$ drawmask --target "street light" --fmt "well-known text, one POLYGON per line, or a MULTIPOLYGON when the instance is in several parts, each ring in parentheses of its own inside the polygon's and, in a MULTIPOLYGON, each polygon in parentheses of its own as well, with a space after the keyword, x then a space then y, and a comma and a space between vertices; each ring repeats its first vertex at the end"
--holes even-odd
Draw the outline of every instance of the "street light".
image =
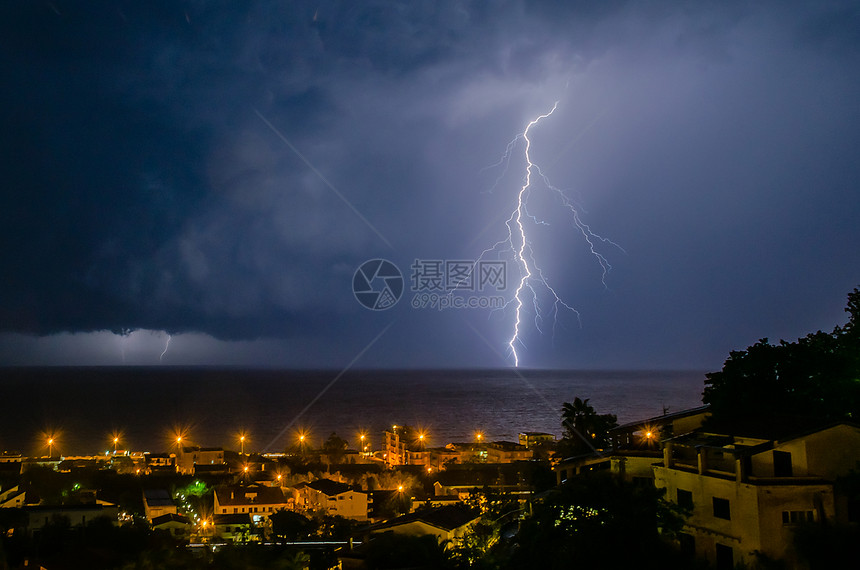
POLYGON ((299 451, 303 454, 305 450, 306 441, 308 438, 307 433, 303 430, 298 431, 298 437, 299 451))
POLYGON ((52 459, 52 452, 53 446, 55 441, 53 436, 49 436, 47 440, 47 444, 49 448, 49 459, 52 459))
POLYGON ((244 446, 246 439, 246 433, 243 431, 239 433, 239 438, 241 449, 241 455, 245 454, 244 450, 244 446))
POLYGON ((484 435, 481 431, 476 431, 475 436, 477 443, 482 443, 482 442, 484 435))

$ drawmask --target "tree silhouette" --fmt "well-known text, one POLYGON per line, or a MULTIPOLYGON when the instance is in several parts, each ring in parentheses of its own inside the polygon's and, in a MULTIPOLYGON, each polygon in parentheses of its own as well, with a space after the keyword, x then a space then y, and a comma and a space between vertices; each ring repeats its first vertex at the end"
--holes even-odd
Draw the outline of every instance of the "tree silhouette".
POLYGON ((607 446, 609 442, 608 431, 617 426, 616 416, 612 414, 597 414, 593 407, 588 404, 589 399, 582 399, 575 397, 573 403, 565 402, 562 407, 562 413, 563 439, 559 446, 559 451, 566 455, 574 455, 586 453, 607 446))
POLYGON ((849 322, 843 327, 836 327, 832 333, 814 332, 794 342, 781 341, 771 345, 766 337, 745 350, 731 352, 721 371, 706 374, 703 402, 711 406, 710 427, 726 429, 742 429, 752 422, 779 425, 783 423, 800 428, 804 426, 860 417, 860 292, 856 288, 849 294, 846 310, 850 315, 849 322))

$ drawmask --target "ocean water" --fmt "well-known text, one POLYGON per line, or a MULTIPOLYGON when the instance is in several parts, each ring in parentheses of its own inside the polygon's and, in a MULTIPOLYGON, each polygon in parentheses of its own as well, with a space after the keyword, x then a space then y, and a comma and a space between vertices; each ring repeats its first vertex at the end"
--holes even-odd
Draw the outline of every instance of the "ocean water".
POLYGON ((141 451, 168 451, 178 429, 191 444, 239 449, 238 432, 247 432, 246 451, 280 451, 295 442, 300 429, 305 432, 311 445, 317 446, 334 431, 358 449, 358 434, 364 431, 375 450, 381 445, 382 431, 393 424, 407 424, 427 430, 430 447, 457 441, 472 441, 476 430, 483 431, 486 440, 515 440, 521 431, 541 431, 561 435, 561 404, 576 397, 587 398, 599 413, 615 413, 623 423, 701 405, 704 371, 406 370, 350 371, 339 376, 337 371, 286 371, 192 368, 99 368, 62 368, 0 369, 0 450, 16 450, 26 454, 47 454, 43 434, 53 432, 58 442, 54 452, 67 455, 101 453, 112 448, 112 433, 121 433, 120 448, 141 451))

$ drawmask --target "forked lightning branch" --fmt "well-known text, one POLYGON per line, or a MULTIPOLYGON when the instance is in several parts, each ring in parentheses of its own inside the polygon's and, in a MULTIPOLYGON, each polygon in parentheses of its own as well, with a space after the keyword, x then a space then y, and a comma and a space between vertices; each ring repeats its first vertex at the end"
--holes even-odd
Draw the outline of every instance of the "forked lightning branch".
POLYGON ((531 156, 531 130, 554 113, 559 105, 556 101, 550 110, 529 122, 524 130, 510 141, 501 160, 494 165, 503 169, 497 184, 503 179, 516 149, 521 146, 526 167, 522 184, 516 195, 514 208, 506 222, 507 236, 482 252, 478 259, 483 260, 492 254, 510 256, 519 274, 513 296, 505 306, 513 309, 513 330, 507 342, 509 355, 515 367, 519 365, 519 349, 524 347, 522 336, 525 327, 524 320, 530 311, 533 316, 534 327, 542 334, 544 322, 551 320, 554 332, 560 310, 567 310, 580 317, 579 312, 565 300, 550 283, 550 278, 543 272, 536 259, 534 242, 530 237, 536 226, 548 224, 529 211, 528 202, 535 192, 541 190, 552 193, 568 213, 573 224, 579 230, 591 253, 602 269, 602 279, 605 287, 607 274, 611 267, 606 257, 598 250, 602 246, 610 246, 624 252, 617 244, 596 234, 583 222, 576 206, 560 189, 554 186, 531 156), (542 298, 549 298, 549 311, 542 309, 542 298))
MULTIPOLYGON (((493 167, 503 169, 494 187, 503 181, 516 150, 521 147, 525 166, 521 184, 515 194, 514 205, 505 223, 507 235, 472 260, 416 259, 411 266, 410 284, 413 295, 411 302, 412 308, 475 308, 508 311, 513 314, 512 330, 506 342, 508 356, 516 367, 520 364, 520 352, 524 347, 523 336, 529 314, 536 330, 543 334, 547 322, 551 321, 554 334, 560 311, 571 311, 579 321, 580 313, 562 297, 537 261, 535 242, 531 236, 537 227, 550 225, 529 210, 529 200, 539 191, 548 192, 566 212, 572 224, 581 235, 590 253, 601 268, 603 286, 611 266, 601 249, 611 247, 623 252, 622 248, 612 241, 596 234, 582 220, 579 209, 563 191, 554 186, 531 155, 532 129, 553 115, 559 105, 557 101, 549 111, 530 121, 522 132, 509 142, 502 157, 493 167), (507 296, 489 294, 507 292, 507 296)), ((387 259, 372 259, 358 267, 353 278, 353 292, 357 300, 366 308, 379 311, 393 307, 404 293, 405 281, 398 267, 387 259)))

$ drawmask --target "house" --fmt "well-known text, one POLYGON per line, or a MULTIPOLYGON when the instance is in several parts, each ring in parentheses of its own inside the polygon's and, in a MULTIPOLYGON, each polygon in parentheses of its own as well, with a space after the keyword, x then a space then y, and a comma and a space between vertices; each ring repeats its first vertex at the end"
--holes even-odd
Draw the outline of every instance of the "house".
POLYGON ((372 538, 374 534, 389 532, 414 536, 425 535, 434 535, 439 542, 450 541, 460 538, 481 518, 479 513, 462 505, 450 505, 432 509, 428 509, 406 514, 384 522, 375 524, 365 529, 364 533, 372 538))
POLYGON ((474 464, 462 466, 452 465, 443 471, 439 472, 434 483, 434 493, 436 497, 449 496, 455 496, 465 501, 474 490, 490 489, 499 492, 509 492, 515 494, 531 494, 532 488, 528 480, 526 464, 474 464))
POLYGON ((197 466, 208 466, 204 469, 211 470, 215 470, 219 472, 226 472, 227 468, 224 458, 224 450, 220 447, 181 446, 176 456, 176 468, 179 473, 191 475, 195 474, 197 466))
POLYGON ((632 422, 618 426, 609 431, 609 436, 613 449, 638 449, 652 447, 654 442, 664 440, 700 429, 704 422, 710 415, 709 405, 698 407, 665 414, 638 421, 632 422))
POLYGON ((323 510, 328 514, 363 521, 368 519, 368 494, 362 491, 357 487, 327 479, 321 479, 299 486, 299 506, 310 511, 323 510))
POLYGON ((150 474, 176 474, 176 459, 175 455, 166 453, 152 453, 146 452, 144 455, 144 463, 146 472, 150 474))
POLYGON ((518 461, 531 460, 534 452, 521 444, 505 441, 497 441, 488 443, 479 442, 457 443, 449 443, 443 448, 437 448, 431 449, 431 464, 438 469, 444 469, 446 465, 469 463, 510 463, 518 461))
POLYGON ((68 519, 71 527, 81 527, 98 518, 106 518, 116 525, 118 518, 118 509, 116 505, 100 501, 92 504, 68 505, 27 505, 23 508, 29 517, 28 530, 33 531, 40 531, 44 526, 62 518, 68 519))
POLYGON ((529 448, 542 445, 551 444, 555 442, 555 435, 543 432, 523 432, 518 435, 519 444, 529 448))
POLYGON ((662 440, 688 433, 700 428, 709 415, 708 405, 628 423, 614 428, 609 432, 610 448, 560 460, 552 467, 559 485, 567 479, 583 473, 597 471, 609 471, 627 480, 644 485, 653 485, 654 477, 652 465, 662 459, 662 440))
POLYGON ((255 522, 260 522, 268 519, 269 515, 281 509, 292 509, 294 504, 286 498, 281 488, 277 487, 253 484, 248 486, 238 485, 216 487, 214 491, 214 511, 215 515, 240 514, 247 514, 255 522))
POLYGON ((153 531, 162 531, 167 533, 173 538, 177 540, 188 540, 191 534, 192 524, 191 520, 187 517, 174 513, 168 513, 153 518, 151 521, 153 531))
POLYGON ((431 451, 425 448, 425 437, 423 433, 406 426, 394 426, 391 431, 385 431, 384 461, 387 467, 393 467, 403 465, 430 465, 431 451))
POLYGON ((239 513, 235 514, 215 514, 212 521, 214 528, 214 536, 225 542, 240 543, 248 542, 251 538, 254 525, 250 514, 244 513, 239 513))
POLYGON ((19 491, 19 486, 16 485, 0 494, 0 508, 22 508, 26 502, 26 491, 19 491))
POLYGON ((834 479, 857 468, 860 457, 860 425, 840 423, 799 434, 780 438, 717 434, 698 431, 673 437, 664 443, 662 460, 653 466, 656 487, 666 489, 666 497, 692 510, 680 539, 681 548, 692 555, 709 560, 719 568, 732 568, 737 564, 753 564, 756 552, 796 565, 796 556, 792 548, 793 531, 800 523, 817 523, 825 521, 847 522, 851 519, 846 502, 840 501, 834 490, 834 479))
POLYGON ((143 491, 143 497, 145 516, 151 523, 157 518, 167 514, 177 514, 177 508, 169 493, 165 490, 161 489, 148 489, 143 491))
POLYGON ((505 441, 496 441, 488 444, 486 448, 486 462, 499 464, 506 463, 511 463, 519 461, 527 461, 533 458, 533 451, 529 449, 526 445, 505 441))
POLYGON ((23 457, 20 453, 7 451, 2 451, 0 454, 0 463, 19 463, 19 464, 23 461, 23 457))

